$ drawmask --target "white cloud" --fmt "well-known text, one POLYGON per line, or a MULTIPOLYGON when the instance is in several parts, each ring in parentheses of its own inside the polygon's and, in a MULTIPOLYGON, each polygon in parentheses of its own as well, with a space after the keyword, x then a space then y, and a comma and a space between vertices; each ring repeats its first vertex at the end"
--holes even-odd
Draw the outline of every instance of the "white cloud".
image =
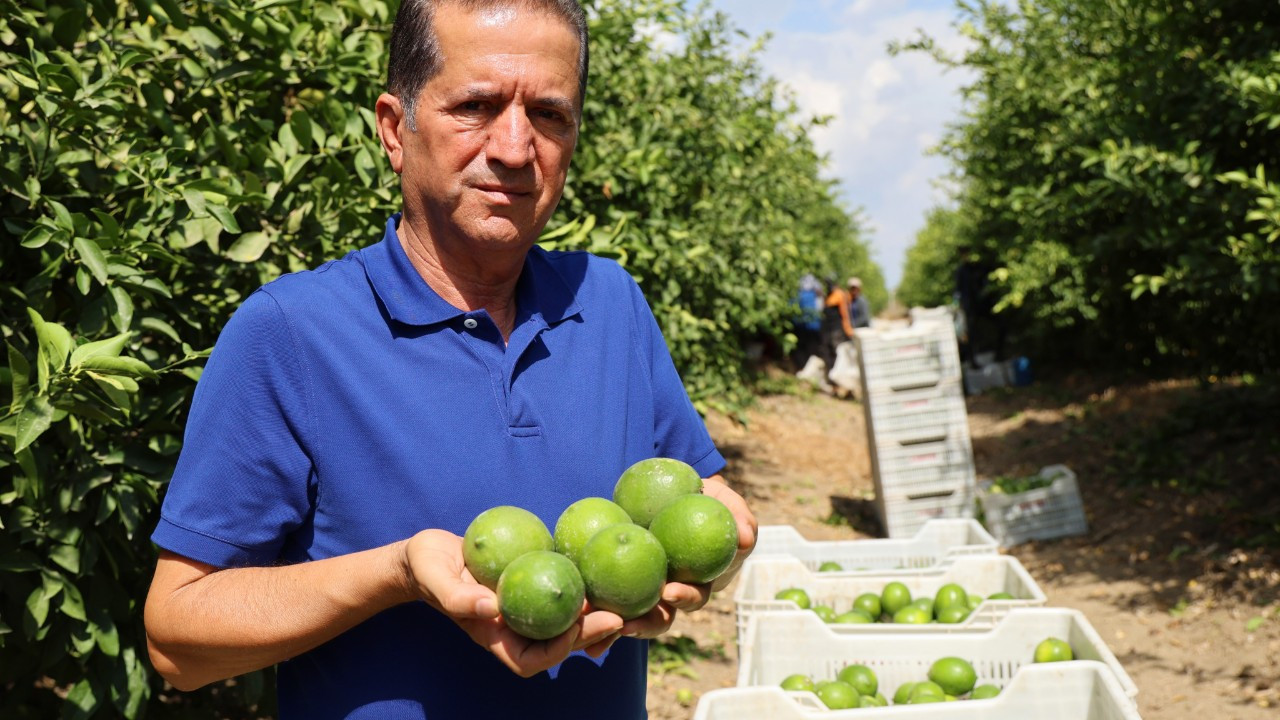
POLYGON ((762 20, 747 14, 748 6, 769 14, 773 36, 762 59, 765 69, 794 89, 798 103, 805 113, 835 116, 831 124, 812 133, 816 147, 831 156, 830 174, 840 180, 848 204, 863 207, 874 230, 872 246, 891 287, 900 279, 905 252, 923 223, 925 211, 945 198, 933 182, 948 171, 944 159, 926 154, 960 112, 959 87, 970 79, 964 72, 948 71, 921 52, 890 56, 886 48, 891 41, 913 39, 921 28, 952 54, 962 51, 968 43, 951 25, 954 14, 950 0, 803 0, 769 3, 746 0, 719 0, 718 6, 753 33, 762 20))

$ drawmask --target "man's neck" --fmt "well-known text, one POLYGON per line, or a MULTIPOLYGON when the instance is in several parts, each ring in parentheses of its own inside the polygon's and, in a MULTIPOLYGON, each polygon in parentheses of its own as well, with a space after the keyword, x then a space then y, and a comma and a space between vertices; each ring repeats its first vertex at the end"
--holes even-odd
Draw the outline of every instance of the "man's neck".
POLYGON ((465 311, 485 309, 507 341, 514 327, 517 309, 516 290, 527 250, 513 249, 504 256, 491 254, 480 259, 463 243, 438 242, 424 223, 413 222, 402 216, 397 231, 398 238, 408 257, 422 279, 443 299, 455 307, 465 311))

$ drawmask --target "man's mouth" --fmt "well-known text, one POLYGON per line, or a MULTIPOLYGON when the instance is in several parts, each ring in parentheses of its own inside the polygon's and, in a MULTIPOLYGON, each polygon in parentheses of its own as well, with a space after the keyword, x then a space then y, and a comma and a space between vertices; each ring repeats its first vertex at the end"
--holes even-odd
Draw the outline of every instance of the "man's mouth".
POLYGON ((517 187, 494 184, 492 185, 477 185, 473 187, 482 193, 492 201, 501 204, 507 204, 532 197, 533 191, 517 187))

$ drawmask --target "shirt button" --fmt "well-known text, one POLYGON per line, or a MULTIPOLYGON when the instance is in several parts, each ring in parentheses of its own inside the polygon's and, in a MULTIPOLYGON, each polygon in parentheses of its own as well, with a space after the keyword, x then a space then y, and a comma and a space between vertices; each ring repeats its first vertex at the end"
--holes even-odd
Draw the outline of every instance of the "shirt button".
POLYGON ((467 329, 475 329, 478 325, 477 319, 472 318, 466 318, 463 323, 467 329))

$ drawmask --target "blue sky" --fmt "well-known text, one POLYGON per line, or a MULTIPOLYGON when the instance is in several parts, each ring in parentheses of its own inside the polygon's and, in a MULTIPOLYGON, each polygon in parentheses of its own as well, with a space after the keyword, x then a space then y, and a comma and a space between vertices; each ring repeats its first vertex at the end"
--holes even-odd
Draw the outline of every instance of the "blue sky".
POLYGON ((886 48, 889 41, 913 38, 918 27, 934 37, 943 48, 959 51, 965 44, 951 24, 957 15, 953 0, 714 0, 713 5, 730 16, 734 24, 754 37, 770 32, 773 36, 761 59, 765 69, 794 89, 799 105, 808 113, 834 116, 833 123, 814 132, 815 146, 831 158, 827 174, 840 180, 844 199, 850 207, 861 207, 872 231, 870 244, 891 288, 899 284, 905 252, 922 225, 925 211, 946 197, 934 184, 948 171, 945 160, 925 153, 941 136, 947 123, 957 119, 960 107, 958 88, 970 80, 968 75, 944 69, 922 53, 910 53, 891 58, 886 48))

